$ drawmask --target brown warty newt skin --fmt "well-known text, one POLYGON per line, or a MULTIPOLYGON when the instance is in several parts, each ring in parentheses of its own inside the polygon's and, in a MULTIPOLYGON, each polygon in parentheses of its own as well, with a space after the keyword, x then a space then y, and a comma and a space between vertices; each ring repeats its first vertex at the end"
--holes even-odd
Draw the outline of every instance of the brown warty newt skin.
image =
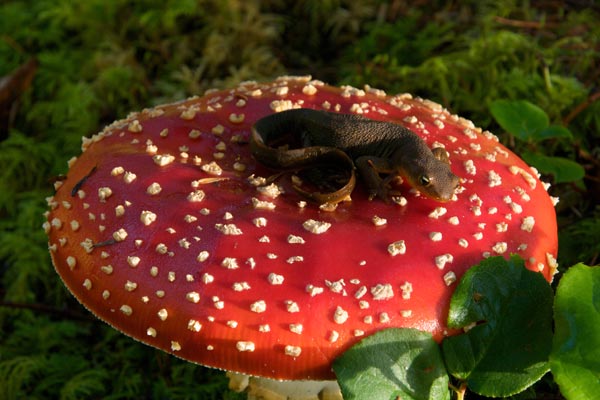
POLYGON ((441 146, 431 150, 419 136, 401 125, 389 122, 372 120, 356 114, 343 114, 302 108, 289 110, 267 116, 258 121, 253 127, 250 141, 253 155, 260 162, 272 168, 286 170, 295 170, 319 165, 348 166, 348 182, 340 189, 331 193, 306 193, 310 199, 320 203, 337 203, 347 198, 354 188, 355 181, 353 164, 348 159, 353 160, 368 190, 370 198, 378 197, 388 202, 389 189, 388 183, 395 178, 400 177, 407 179, 411 186, 432 199, 443 202, 451 200, 459 183, 459 178, 452 173, 446 151, 441 146), (295 136, 304 147, 291 149, 287 146, 282 148, 281 136, 290 135, 295 136), (268 146, 272 142, 276 142, 279 147, 275 148, 268 146), (381 179, 380 173, 389 174, 385 179, 381 179))

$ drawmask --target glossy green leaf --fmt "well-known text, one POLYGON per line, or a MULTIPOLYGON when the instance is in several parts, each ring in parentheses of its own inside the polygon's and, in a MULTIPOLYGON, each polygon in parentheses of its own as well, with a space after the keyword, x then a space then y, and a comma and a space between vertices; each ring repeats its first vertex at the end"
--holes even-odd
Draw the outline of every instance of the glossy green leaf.
POLYGON ((525 100, 516 100, 512 101, 506 100, 496 100, 491 104, 490 109, 493 116, 502 128, 519 139, 525 141, 537 139, 537 133, 549 127, 549 119, 546 113, 539 107, 525 100))
POLYGON ((389 400, 398 398, 407 399, 449 400, 448 379, 441 356, 439 347, 430 334, 413 329, 402 329, 396 328, 384 330, 366 338, 347 351, 334 362, 333 368, 341 388, 345 400, 361 399, 380 400, 389 400))
POLYGON ((466 333, 445 339, 442 344, 446 366, 452 375, 467 382, 469 389, 482 395, 495 397, 512 395, 523 390, 541 378, 548 370, 548 356, 551 348, 552 332, 552 290, 541 274, 527 270, 520 258, 514 256, 508 261, 501 257, 488 258, 466 272, 451 299, 448 326, 455 328, 471 327, 466 333))
POLYGON ((561 138, 572 138, 572 134, 569 129, 563 126, 557 125, 551 125, 537 132, 535 135, 536 140, 554 139, 561 138))
POLYGON ((557 289, 554 311, 555 321, 555 333, 550 361, 551 369, 556 381, 559 385, 562 394, 569 400, 580 400, 597 398, 600 394, 600 267, 587 267, 581 263, 570 268, 562 278, 557 289))
POLYGON ((583 178, 585 174, 584 168, 576 162, 562 157, 553 157, 535 153, 523 153, 522 156, 525 161, 538 169, 541 173, 553 175, 555 183, 572 182, 577 181, 583 178))

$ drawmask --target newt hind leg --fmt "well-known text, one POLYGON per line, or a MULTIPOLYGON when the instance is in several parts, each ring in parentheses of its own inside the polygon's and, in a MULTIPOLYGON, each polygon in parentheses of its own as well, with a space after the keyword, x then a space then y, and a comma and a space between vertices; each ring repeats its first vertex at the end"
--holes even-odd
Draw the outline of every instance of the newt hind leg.
POLYGON ((397 175, 387 159, 370 156, 361 156, 355 160, 356 166, 368 190, 370 200, 377 197, 384 201, 389 201, 390 195, 395 194, 390 191, 389 185, 391 181, 397 178, 397 175), (379 174, 388 174, 388 176, 383 179, 379 174))

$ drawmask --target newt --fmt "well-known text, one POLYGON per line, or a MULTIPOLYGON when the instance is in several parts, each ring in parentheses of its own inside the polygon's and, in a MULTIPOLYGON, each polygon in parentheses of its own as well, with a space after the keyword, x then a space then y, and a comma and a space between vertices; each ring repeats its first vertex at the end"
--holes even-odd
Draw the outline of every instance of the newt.
POLYGON ((286 171, 299 170, 316 166, 334 166, 338 168, 347 168, 350 172, 348 181, 341 189, 328 193, 308 193, 296 187, 301 194, 319 203, 336 203, 348 198, 355 186, 355 168, 367 187, 370 200, 377 197, 387 202, 391 192, 388 184, 399 176, 406 179, 411 186, 428 197, 441 202, 451 200, 461 180, 451 170, 447 151, 440 147, 430 149, 422 138, 407 128, 395 123, 374 120, 355 114, 345 114, 302 108, 274 113, 259 120, 252 126, 250 140, 251 151, 257 161, 273 169, 286 171), (300 142, 301 148, 291 148, 287 145, 273 147, 283 138, 290 135, 300 142), (388 174, 384 179, 380 174, 388 174))

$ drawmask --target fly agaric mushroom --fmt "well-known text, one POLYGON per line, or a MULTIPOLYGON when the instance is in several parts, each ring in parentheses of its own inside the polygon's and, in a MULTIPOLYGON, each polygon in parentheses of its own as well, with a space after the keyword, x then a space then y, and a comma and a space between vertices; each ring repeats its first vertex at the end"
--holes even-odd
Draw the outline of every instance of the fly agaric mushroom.
MULTIPOLYGON (((112 124, 82 144, 82 155, 70 161, 67 179, 56 183, 56 193, 50 200, 45 227, 55 268, 73 295, 95 315, 131 337, 175 355, 203 365, 263 378, 272 387, 251 389, 263 397, 279 380, 333 380, 332 361, 362 338, 386 327, 411 327, 429 332, 439 341, 448 333, 445 320, 455 283, 468 268, 487 256, 520 254, 530 270, 539 271, 549 281, 556 271, 557 233, 553 201, 534 170, 498 142, 497 138, 432 102, 407 95, 388 96, 381 90, 331 87, 311 78, 283 77, 269 83, 246 82, 230 90, 210 91, 204 96, 140 111, 112 124), (304 203, 286 176, 267 184, 273 172, 253 160, 247 143, 252 125, 263 116, 292 108, 310 108, 356 114, 404 125, 424 139, 429 147, 445 147, 454 173, 462 179, 454 199, 443 204, 421 195, 405 184, 395 185, 402 194, 389 204, 378 199, 371 201, 359 181, 349 200, 332 209, 304 203)), ((339 389, 324 381, 301 395, 314 395, 323 390, 339 395, 339 389)))

